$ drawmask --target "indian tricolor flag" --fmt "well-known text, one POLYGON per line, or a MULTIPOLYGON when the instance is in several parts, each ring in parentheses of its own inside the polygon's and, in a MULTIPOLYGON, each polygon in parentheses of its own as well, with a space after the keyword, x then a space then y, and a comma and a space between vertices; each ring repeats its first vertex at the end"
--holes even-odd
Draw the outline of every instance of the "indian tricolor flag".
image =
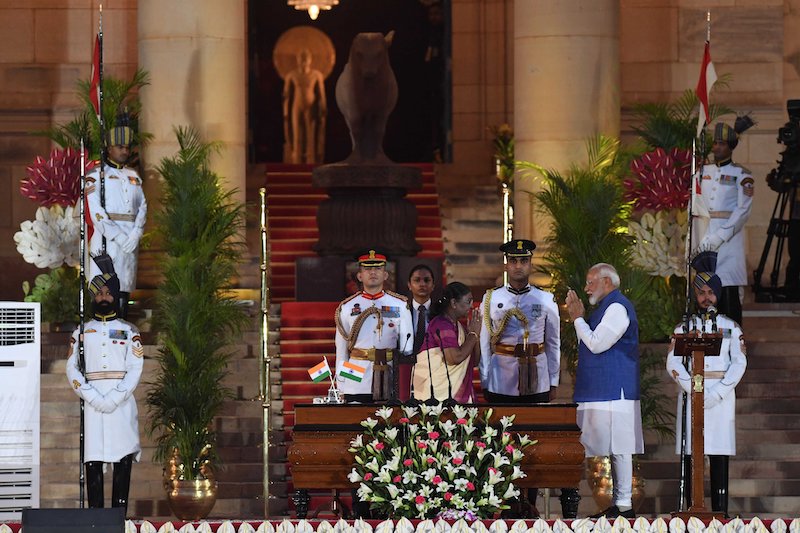
POLYGON ((316 383, 320 382, 330 377, 331 371, 326 358, 320 363, 307 371, 308 372, 312 380, 316 383))
POLYGON ((350 379, 357 382, 361 382, 364 377, 366 369, 362 367, 352 363, 348 361, 344 361, 343 366, 339 373, 340 376, 344 378, 350 379))

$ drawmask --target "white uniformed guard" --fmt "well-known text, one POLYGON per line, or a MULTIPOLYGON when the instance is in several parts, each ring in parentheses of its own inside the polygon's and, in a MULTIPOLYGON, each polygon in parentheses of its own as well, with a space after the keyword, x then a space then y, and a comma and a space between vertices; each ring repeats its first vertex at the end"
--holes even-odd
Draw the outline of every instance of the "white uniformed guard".
POLYGON ((710 216, 706 231, 699 235, 699 249, 717 251, 718 257, 716 273, 722 282, 723 291, 720 303, 720 311, 741 323, 741 298, 739 288, 748 284, 748 280, 745 256, 745 245, 743 229, 750 215, 754 190, 754 181, 750 171, 732 161, 732 152, 738 144, 738 135, 753 125, 752 120, 747 116, 737 118, 734 128, 720 122, 715 126, 712 150, 716 164, 704 165, 701 184, 702 196, 710 216))
MULTIPOLYGON (((119 280, 121 294, 120 317, 127 318, 127 303, 130 293, 135 287, 138 246, 144 230, 147 212, 147 203, 144 196, 141 179, 135 170, 124 166, 130 155, 130 147, 133 137, 133 132, 129 126, 117 126, 108 132, 108 157, 104 166, 105 209, 101 204, 100 169, 98 164, 86 177, 88 210, 87 219, 91 220, 91 235, 89 243, 89 251, 92 256, 102 254, 102 240, 106 239, 106 253, 112 257, 119 280)), ((90 261, 89 279, 101 273, 90 261)))
POLYGON ((500 246, 507 258, 506 268, 509 275, 509 284, 486 291, 481 305, 485 323, 480 335, 481 355, 480 366, 481 384, 490 402, 547 402, 559 384, 560 360, 560 328, 558 308, 552 294, 530 285, 528 281, 531 267, 531 258, 535 245, 531 240, 517 239, 500 246))
POLYGON ((397 350, 406 355, 413 351, 413 325, 406 297, 382 288, 388 277, 385 267, 387 258, 371 249, 368 254, 359 257, 359 270, 357 277, 364 289, 341 302, 335 313, 336 333, 335 337, 337 386, 347 400, 365 403, 386 400, 393 396, 392 360, 397 350), (344 377, 342 372, 346 361, 365 369, 363 379, 359 382, 344 377))
MULTIPOLYGON (((104 507, 103 474, 105 463, 113 463, 112 507, 127 507, 132 462, 140 459, 141 451, 138 427, 138 412, 133 394, 142 374, 144 352, 138 330, 133 324, 116 317, 119 284, 112 267, 110 272, 103 266, 106 272, 93 278, 89 285, 89 291, 94 296, 93 307, 94 318, 84 324, 85 373, 80 371, 78 357, 79 328, 72 335, 66 370, 67 377, 75 393, 86 402, 84 411, 85 423, 84 453, 89 507, 104 507)), ((100 265, 111 265, 110 257, 106 255, 95 258, 100 265)))
MULTIPOLYGON (((717 331, 724 334, 719 355, 704 357, 704 421, 704 450, 710 460, 711 497, 712 511, 723 512, 728 515, 728 470, 729 456, 736 454, 735 429, 735 388, 743 376, 747 365, 745 341, 740 327, 735 321, 721 314, 715 315, 713 309, 718 300, 721 287, 720 279, 713 272, 716 255, 712 252, 701 252, 691 263, 698 272, 693 283, 699 315, 692 315, 689 324, 678 324, 674 333, 685 333, 686 329, 700 331, 712 331, 712 322, 716 322, 717 331)), ((675 343, 673 339, 667 359, 666 367, 671 377, 688 395, 686 418, 686 443, 691 442, 691 374, 683 364, 682 357, 674 353, 675 343)), ((678 405, 676 453, 680 453, 681 431, 684 423, 681 418, 683 394, 678 395, 678 405)), ((687 447, 687 482, 691 481, 691 446, 687 447)), ((691 489, 685 493, 690 497, 691 489)))

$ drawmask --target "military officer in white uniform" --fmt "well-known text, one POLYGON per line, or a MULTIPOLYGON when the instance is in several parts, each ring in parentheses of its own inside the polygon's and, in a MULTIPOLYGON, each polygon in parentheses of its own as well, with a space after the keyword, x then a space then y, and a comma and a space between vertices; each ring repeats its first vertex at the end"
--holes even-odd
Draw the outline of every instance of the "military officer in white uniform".
POLYGON ((486 291, 481 305, 485 323, 480 336, 481 353, 480 366, 481 383, 488 401, 494 403, 529 403, 548 402, 554 395, 559 383, 560 361, 560 327, 558 307, 552 294, 530 285, 531 259, 535 245, 531 240, 517 239, 500 246, 507 259, 508 284, 486 291))
POLYGON ((749 117, 739 117, 734 128, 720 122, 715 126, 712 150, 716 163, 704 166, 701 185, 702 195, 710 215, 707 229, 703 235, 699 235, 700 250, 718 251, 717 274, 722 282, 723 290, 720 301, 720 312, 740 323, 742 316, 740 288, 748 284, 745 254, 744 228, 751 211, 754 189, 754 180, 749 170, 732 161, 732 152, 738 144, 738 135, 753 124, 749 117))
POLYGON ((340 303, 335 312, 336 379, 339 390, 344 394, 346 401, 368 403, 393 399, 392 361, 396 353, 411 354, 413 347, 413 329, 412 320, 406 297, 382 288, 388 278, 385 256, 370 249, 368 254, 360 256, 357 277, 364 289, 340 303), (360 383, 343 376, 343 372, 347 361, 366 370, 360 383))
MULTIPOLYGON (((735 388, 743 376, 747 365, 745 341, 740 326, 727 316, 708 312, 717 302, 722 288, 721 281, 714 273, 716 255, 712 252, 701 252, 692 263, 697 271, 694 286, 698 314, 691 316, 688 330, 712 331, 712 321, 716 322, 717 330, 724 335, 719 356, 704 357, 704 421, 704 451, 709 456, 710 468, 712 511, 723 512, 728 515, 728 470, 729 456, 736 454, 735 429, 735 388)), ((677 438, 676 453, 680 453, 681 431, 685 423, 687 444, 691 442, 691 397, 690 393, 691 375, 683 363, 682 358, 674 353, 675 343, 674 339, 665 365, 671 377, 688 394, 687 415, 685 422, 681 418, 683 394, 678 396, 677 438)), ((691 479, 691 455, 686 455, 687 484, 691 479)), ((674 333, 686 332, 687 324, 678 324, 674 333)), ((690 486, 685 494, 690 498, 691 492, 690 486)), ((687 454, 691 454, 691 447, 687 445, 687 454)))
MULTIPOLYGON (((86 176, 88 210, 87 217, 91 222, 89 250, 92 256, 102 253, 103 239, 105 239, 106 252, 112 257, 120 284, 120 317, 127 318, 127 303, 131 292, 135 287, 138 249, 146 221, 147 205, 142 188, 142 180, 134 169, 124 166, 130 156, 130 147, 133 137, 133 130, 127 126, 117 126, 109 131, 107 137, 108 157, 103 166, 104 178, 104 207, 101 201, 100 164, 86 176)), ((100 273, 96 266, 89 261, 90 266, 89 277, 92 278, 100 273)))
MULTIPOLYGON (((67 377, 75 393, 85 401, 85 425, 84 456, 89 507, 100 508, 104 506, 103 476, 106 463, 113 463, 112 507, 127 507, 132 461, 139 461, 141 454, 138 425, 138 410, 133 394, 142 374, 144 352, 138 330, 134 325, 117 317, 119 282, 111 267, 102 266, 105 272, 93 278, 87 288, 94 298, 92 306, 93 318, 84 324, 84 341, 85 373, 79 367, 78 341, 79 329, 72 334, 66 370, 67 377)), ((101 265, 111 265, 109 255, 96 258, 101 265)))

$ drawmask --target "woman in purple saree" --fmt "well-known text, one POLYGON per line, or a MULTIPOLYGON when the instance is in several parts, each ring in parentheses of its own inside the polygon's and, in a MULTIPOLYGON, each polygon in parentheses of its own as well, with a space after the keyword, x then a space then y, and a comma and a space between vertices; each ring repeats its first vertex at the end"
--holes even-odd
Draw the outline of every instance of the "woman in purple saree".
POLYGON ((473 383, 473 369, 480 356, 479 338, 482 322, 478 309, 473 309, 473 298, 469 287, 457 281, 446 285, 442 297, 432 304, 426 337, 417 355, 417 360, 413 370, 413 397, 423 402, 431 397, 431 378, 433 383, 434 398, 441 401, 447 400, 451 394, 457 403, 475 403, 473 383), (468 316, 466 331, 458 321, 468 316))

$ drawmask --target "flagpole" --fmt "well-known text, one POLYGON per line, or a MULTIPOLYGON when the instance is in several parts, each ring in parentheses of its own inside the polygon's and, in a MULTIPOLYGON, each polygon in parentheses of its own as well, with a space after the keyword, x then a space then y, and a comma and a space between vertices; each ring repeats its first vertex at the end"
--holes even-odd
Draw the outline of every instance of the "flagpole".
MULTIPOLYGON (((106 132, 103 101, 103 68, 104 64, 103 53, 103 8, 102 1, 99 5, 99 22, 98 33, 99 63, 98 67, 99 83, 98 96, 99 106, 98 114, 100 133, 100 166, 99 170, 100 188, 100 205, 104 211, 106 206, 105 189, 105 176, 106 138, 106 132)), ((101 253, 106 255, 106 239, 104 234, 101 240, 101 253)))
MULTIPOLYGON (((84 138, 80 138, 80 188, 79 211, 80 215, 79 242, 79 325, 78 348, 78 365, 81 373, 85 375, 85 351, 84 338, 85 316, 85 299, 86 277, 85 271, 86 243, 85 199, 86 195, 86 167, 84 138)), ((84 446, 85 438, 85 403, 82 397, 79 402, 79 508, 83 509, 85 505, 85 471, 83 467, 85 456, 84 446)))

